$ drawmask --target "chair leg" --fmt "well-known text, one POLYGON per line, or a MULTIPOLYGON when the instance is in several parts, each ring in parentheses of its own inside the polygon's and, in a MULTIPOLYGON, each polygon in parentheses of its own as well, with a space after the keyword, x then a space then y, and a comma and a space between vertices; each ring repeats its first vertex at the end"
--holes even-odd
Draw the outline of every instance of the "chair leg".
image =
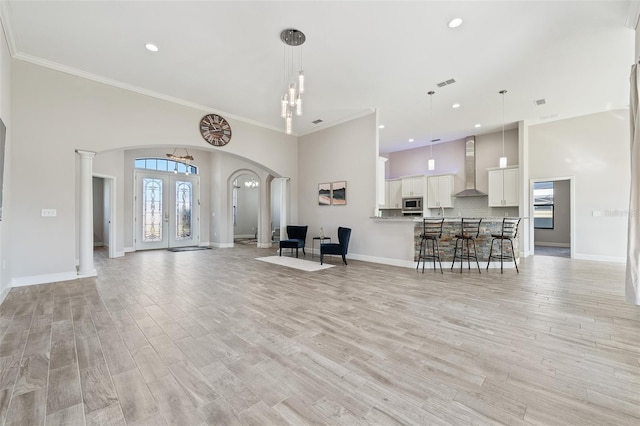
POLYGON ((299 250, 297 246, 296 249, 296 258, 300 257, 298 256, 299 252, 299 250))
MULTIPOLYGON (((435 245, 437 252, 438 260, 441 272, 442 275, 443 273, 441 259, 439 252, 439 244, 438 240, 435 240, 435 245)), ((434 268, 435 270, 435 266, 434 264, 434 268)))
POLYGON ((422 257, 423 243, 423 239, 421 238, 419 250, 419 254, 417 259, 416 270, 417 271, 419 267, 420 261, 420 260, 422 257))
POLYGON ((343 253, 342 257, 344 264, 347 265, 346 257, 343 253))
POLYGON ((513 259, 514 263, 517 273, 519 273, 519 271, 516 260, 515 255, 513 244, 513 241, 511 240, 509 240, 511 244, 511 247, 513 259))
POLYGON ((303 247, 302 246, 303 255, 306 256, 305 248, 303 247))
POLYGON ((279 254, 279 256, 282 256, 282 247, 280 247, 279 254))
POLYGON ((454 247, 454 256, 452 261, 451 270, 453 270, 456 258, 458 243, 458 241, 460 240, 456 239, 456 243, 454 247))
POLYGON ((477 256, 476 243, 475 239, 473 239, 474 255, 476 262, 479 274, 481 273, 481 272, 478 259, 477 256))
POLYGON ((495 240, 495 239, 496 238, 492 239, 490 248, 490 252, 487 264, 486 270, 488 270, 490 265, 491 257, 492 259, 492 254, 493 244, 495 240))
POLYGON ((500 240, 500 257, 501 271, 501 275, 503 272, 504 255, 503 251, 504 247, 504 239, 500 240))
POLYGON ((320 254, 320 262, 322 266, 323 263, 323 256, 324 256, 322 252, 320 254))

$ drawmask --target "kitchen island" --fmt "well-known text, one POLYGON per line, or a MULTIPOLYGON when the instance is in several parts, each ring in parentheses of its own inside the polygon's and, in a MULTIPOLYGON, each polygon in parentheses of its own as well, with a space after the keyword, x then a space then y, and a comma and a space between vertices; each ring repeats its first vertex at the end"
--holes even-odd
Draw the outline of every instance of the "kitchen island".
MULTIPOLYGON (((492 241, 491 234, 500 234, 503 217, 483 217, 480 227, 480 232, 476 242, 476 247, 478 260, 482 269, 486 268, 492 241)), ((456 243, 455 233, 460 233, 461 227, 461 217, 445 217, 443 228, 442 236, 439 241, 440 255, 443 267, 451 267, 456 243)), ((423 231, 423 222, 421 217, 414 220, 414 262, 418 260, 420 245, 420 236, 423 231)), ((513 241, 516 258, 519 258, 519 238, 521 229, 519 229, 518 235, 513 241)), ((493 259, 489 268, 500 267, 500 262, 493 259)), ((504 268, 514 268, 513 262, 509 261, 504 263, 504 268)), ((425 268, 433 268, 433 263, 425 262, 425 268)), ((496 250, 500 249, 498 241, 494 245, 494 255, 496 250)), ((477 268, 473 260, 472 261, 472 268, 477 268)), ((523 221, 521 221, 519 228, 523 227, 523 221)), ((459 267, 459 261, 457 261, 455 266, 459 267)), ((505 250, 508 245, 505 241, 505 250)), ((460 250, 461 243, 457 246, 460 250)))

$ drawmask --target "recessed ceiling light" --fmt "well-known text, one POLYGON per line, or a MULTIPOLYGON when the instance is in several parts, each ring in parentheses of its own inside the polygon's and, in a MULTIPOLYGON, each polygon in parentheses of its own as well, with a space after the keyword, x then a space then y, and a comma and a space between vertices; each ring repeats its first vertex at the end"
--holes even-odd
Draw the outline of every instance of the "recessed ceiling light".
POLYGON ((385 128, 384 124, 380 124, 379 127, 379 129, 384 129, 385 128))
POLYGON ((454 18, 448 23, 448 27, 451 28, 455 28, 459 27, 462 23, 464 21, 460 18, 454 18))
POLYGON ((461 105, 458 103, 454 103, 452 106, 452 108, 459 108, 461 105))
POLYGON ((147 43, 146 45, 145 43, 145 48, 150 51, 153 52, 157 52, 159 50, 157 46, 156 45, 151 43, 147 43))
POLYGON ((408 141, 409 143, 413 143, 414 141, 413 137, 412 139, 411 137, 408 141))
POLYGON ((475 128, 479 128, 483 125, 479 124, 475 124, 474 126, 475 128))

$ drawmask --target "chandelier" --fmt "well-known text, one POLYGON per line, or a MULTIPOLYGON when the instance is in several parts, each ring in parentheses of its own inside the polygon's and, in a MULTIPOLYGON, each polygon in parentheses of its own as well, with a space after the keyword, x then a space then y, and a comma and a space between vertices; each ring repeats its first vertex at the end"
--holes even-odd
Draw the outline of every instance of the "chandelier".
POLYGON ((303 106, 302 96, 304 92, 304 71, 302 68, 302 57, 301 46, 306 40, 304 33, 295 29, 286 29, 281 32, 280 37, 281 41, 286 45, 292 47, 297 47, 300 49, 289 49, 289 53, 285 46, 284 65, 285 69, 284 76, 287 86, 285 93, 281 98, 281 117, 285 119, 285 129, 287 134, 292 134, 292 123, 293 115, 302 116, 303 106), (294 50, 297 50, 297 74, 293 72, 295 63, 294 56, 294 50))
POLYGON ((251 189, 255 189, 259 186, 259 182, 256 179, 252 178, 249 180, 244 182, 244 184, 247 188, 251 189))
POLYGON ((183 148, 186 154, 182 156, 176 154, 177 148, 175 148, 172 153, 167 153, 166 156, 170 159, 176 161, 175 167, 174 169, 174 173, 178 173, 177 162, 186 164, 186 174, 189 174, 189 168, 190 164, 195 158, 189 154, 187 148, 183 148))

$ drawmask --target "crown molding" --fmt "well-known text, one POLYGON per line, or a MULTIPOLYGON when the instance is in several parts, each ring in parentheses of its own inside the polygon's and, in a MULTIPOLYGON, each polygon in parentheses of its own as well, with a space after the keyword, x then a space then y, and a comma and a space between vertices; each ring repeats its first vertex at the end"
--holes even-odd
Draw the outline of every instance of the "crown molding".
POLYGON ((2 25, 2 29, 5 35, 10 53, 13 58, 18 51, 17 45, 10 19, 11 13, 10 7, 7 1, 2 0, 0 3, 0 22, 2 25))
POLYGON ((635 0, 631 0, 629 3, 629 7, 625 24, 626 27, 635 31, 638 27, 638 23, 640 14, 640 1, 635 0))

